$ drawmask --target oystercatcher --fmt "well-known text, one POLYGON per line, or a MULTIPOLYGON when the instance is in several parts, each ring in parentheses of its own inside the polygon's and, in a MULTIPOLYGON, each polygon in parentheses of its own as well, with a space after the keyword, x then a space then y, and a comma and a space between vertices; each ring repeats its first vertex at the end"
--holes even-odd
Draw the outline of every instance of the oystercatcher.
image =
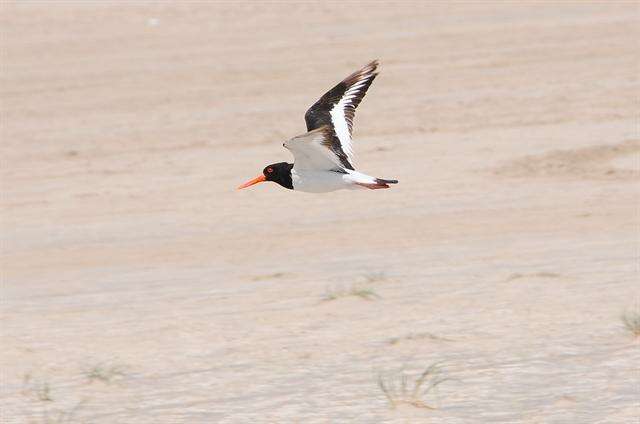
POLYGON ((266 166, 261 175, 241 185, 239 190, 264 181, 273 181, 286 188, 298 191, 321 193, 344 189, 382 189, 389 188, 389 184, 397 184, 397 180, 375 178, 354 170, 352 143, 351 135, 355 110, 362 100, 369 87, 377 75, 378 61, 373 61, 361 69, 348 76, 325 94, 306 111, 305 119, 308 132, 293 138, 282 145, 294 155, 294 163, 281 162, 266 166))

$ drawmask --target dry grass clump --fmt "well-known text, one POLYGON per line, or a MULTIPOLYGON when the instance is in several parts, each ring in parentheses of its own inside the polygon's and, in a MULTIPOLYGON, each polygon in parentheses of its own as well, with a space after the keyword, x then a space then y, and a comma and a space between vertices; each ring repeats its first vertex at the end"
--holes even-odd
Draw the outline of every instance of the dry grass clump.
POLYGON ((85 405, 89 401, 85 399, 78 402, 71 408, 65 409, 53 406, 56 403, 51 395, 52 389, 48 379, 34 379, 31 373, 26 373, 23 377, 23 385, 22 394, 32 402, 36 402, 35 407, 41 410, 39 417, 29 421, 28 424, 69 424, 77 422, 77 414, 85 405))
POLYGON ((375 283, 379 282, 386 281, 388 280, 387 275, 383 272, 371 272, 363 275, 362 278, 363 279, 365 283, 375 283))
POLYGON ((344 285, 327 288, 325 294, 322 299, 324 301, 331 301, 346 297, 358 297, 367 300, 379 299, 381 297, 369 285, 384 281, 388 281, 387 275, 383 272, 371 272, 360 275, 352 285, 344 285))
POLYGON ((391 374, 378 374, 377 383, 387 400, 390 408, 394 409, 398 406, 403 404, 419 408, 432 409, 437 409, 426 403, 425 398, 437 388, 441 384, 450 379, 442 376, 442 371, 439 363, 434 363, 418 375, 414 376, 409 375, 403 369, 399 373, 391 374))
POLYGON ((121 365, 117 364, 98 364, 85 371, 85 375, 90 383, 96 381, 100 381, 104 383, 110 383, 116 379, 124 377, 125 373, 125 367, 121 365))
POLYGON ((53 401, 51 394, 51 388, 50 383, 46 380, 36 380, 33 378, 31 373, 25 373, 23 377, 23 383, 22 394, 28 397, 32 397, 42 402, 48 402, 53 401))
POLYGON ((632 333, 636 337, 640 337, 640 310, 633 310, 631 311, 626 311, 621 315, 621 320, 627 330, 632 333))
POLYGON ((57 409, 52 411, 46 408, 43 409, 41 423, 44 424, 70 424, 78 422, 76 416, 79 411, 84 407, 87 402, 86 400, 82 400, 70 409, 66 410, 57 409))
POLYGON ((506 281, 509 282, 515 280, 529 278, 561 278, 562 276, 561 274, 550 272, 535 272, 537 273, 524 274, 520 273, 516 273, 512 274, 508 277, 506 281))
POLYGON ((253 276, 251 279, 253 281, 261 281, 284 278, 288 276, 288 274, 281 272, 275 272, 275 273, 260 275, 253 276))
POLYGON ((443 341, 450 342, 454 340, 447 338, 439 336, 429 332, 421 332, 419 333, 410 333, 404 336, 400 337, 394 337, 386 340, 388 344, 395 345, 404 341, 417 341, 422 340, 443 341))
POLYGON ((348 287, 341 287, 329 289, 328 288, 322 299, 324 301, 330 301, 335 300, 346 297, 357 297, 361 298, 365 300, 373 300, 380 297, 373 289, 356 284, 348 287))

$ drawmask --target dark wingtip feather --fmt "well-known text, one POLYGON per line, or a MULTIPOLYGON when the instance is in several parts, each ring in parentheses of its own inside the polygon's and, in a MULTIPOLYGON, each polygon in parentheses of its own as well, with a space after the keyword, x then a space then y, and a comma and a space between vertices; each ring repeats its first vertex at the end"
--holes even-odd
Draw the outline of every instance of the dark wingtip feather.
POLYGON ((398 182, 398 180, 390 180, 375 178, 376 183, 381 184, 397 184, 398 182))
POLYGON ((350 101, 349 105, 345 107, 345 117, 349 130, 351 134, 355 110, 362 100, 373 81, 378 74, 377 68, 380 62, 376 59, 349 75, 327 92, 306 111, 305 118, 308 132, 324 125, 329 125, 333 127, 333 122, 330 113, 333 107, 337 104, 348 89, 359 82, 365 81, 356 94, 350 101))

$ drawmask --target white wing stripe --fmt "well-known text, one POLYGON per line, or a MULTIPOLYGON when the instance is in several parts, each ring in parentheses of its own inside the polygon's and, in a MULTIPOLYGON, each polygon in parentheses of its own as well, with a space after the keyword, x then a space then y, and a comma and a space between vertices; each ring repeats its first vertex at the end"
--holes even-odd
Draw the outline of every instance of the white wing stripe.
POLYGON ((343 150, 352 164, 353 166, 353 153, 351 145, 351 139, 347 123, 344 112, 345 104, 344 97, 331 109, 330 113, 335 132, 341 144, 343 150))
POLYGON ((353 151, 351 135, 355 110, 375 77, 378 61, 373 61, 364 67, 350 75, 326 93, 304 113, 308 131, 312 131, 326 124, 331 131, 327 134, 328 142, 340 161, 346 168, 353 168, 353 151))
POLYGON ((355 98, 369 78, 365 78, 352 86, 348 89, 338 103, 331 109, 330 114, 333 125, 337 136, 341 144, 343 150, 352 164, 353 164, 353 153, 351 137, 345 115, 345 109, 351 106, 351 101, 355 98))

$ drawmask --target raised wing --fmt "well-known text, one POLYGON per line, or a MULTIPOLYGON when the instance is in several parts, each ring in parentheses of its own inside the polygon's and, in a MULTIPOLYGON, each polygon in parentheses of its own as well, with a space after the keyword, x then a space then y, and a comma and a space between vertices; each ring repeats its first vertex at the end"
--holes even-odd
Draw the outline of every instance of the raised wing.
POLYGON ((373 61, 366 66, 350 75, 322 96, 305 114, 305 119, 308 132, 326 125, 330 127, 336 143, 340 144, 341 150, 345 153, 349 166, 345 167, 352 170, 353 152, 351 137, 355 110, 365 95, 367 90, 377 75, 376 70, 378 65, 378 61, 373 61))
POLYGON ((324 125, 307 133, 293 138, 282 145, 288 149, 294 154, 294 169, 299 170, 328 171, 328 170, 339 171, 346 169, 353 169, 341 147, 334 137, 332 128, 328 125, 324 125))

